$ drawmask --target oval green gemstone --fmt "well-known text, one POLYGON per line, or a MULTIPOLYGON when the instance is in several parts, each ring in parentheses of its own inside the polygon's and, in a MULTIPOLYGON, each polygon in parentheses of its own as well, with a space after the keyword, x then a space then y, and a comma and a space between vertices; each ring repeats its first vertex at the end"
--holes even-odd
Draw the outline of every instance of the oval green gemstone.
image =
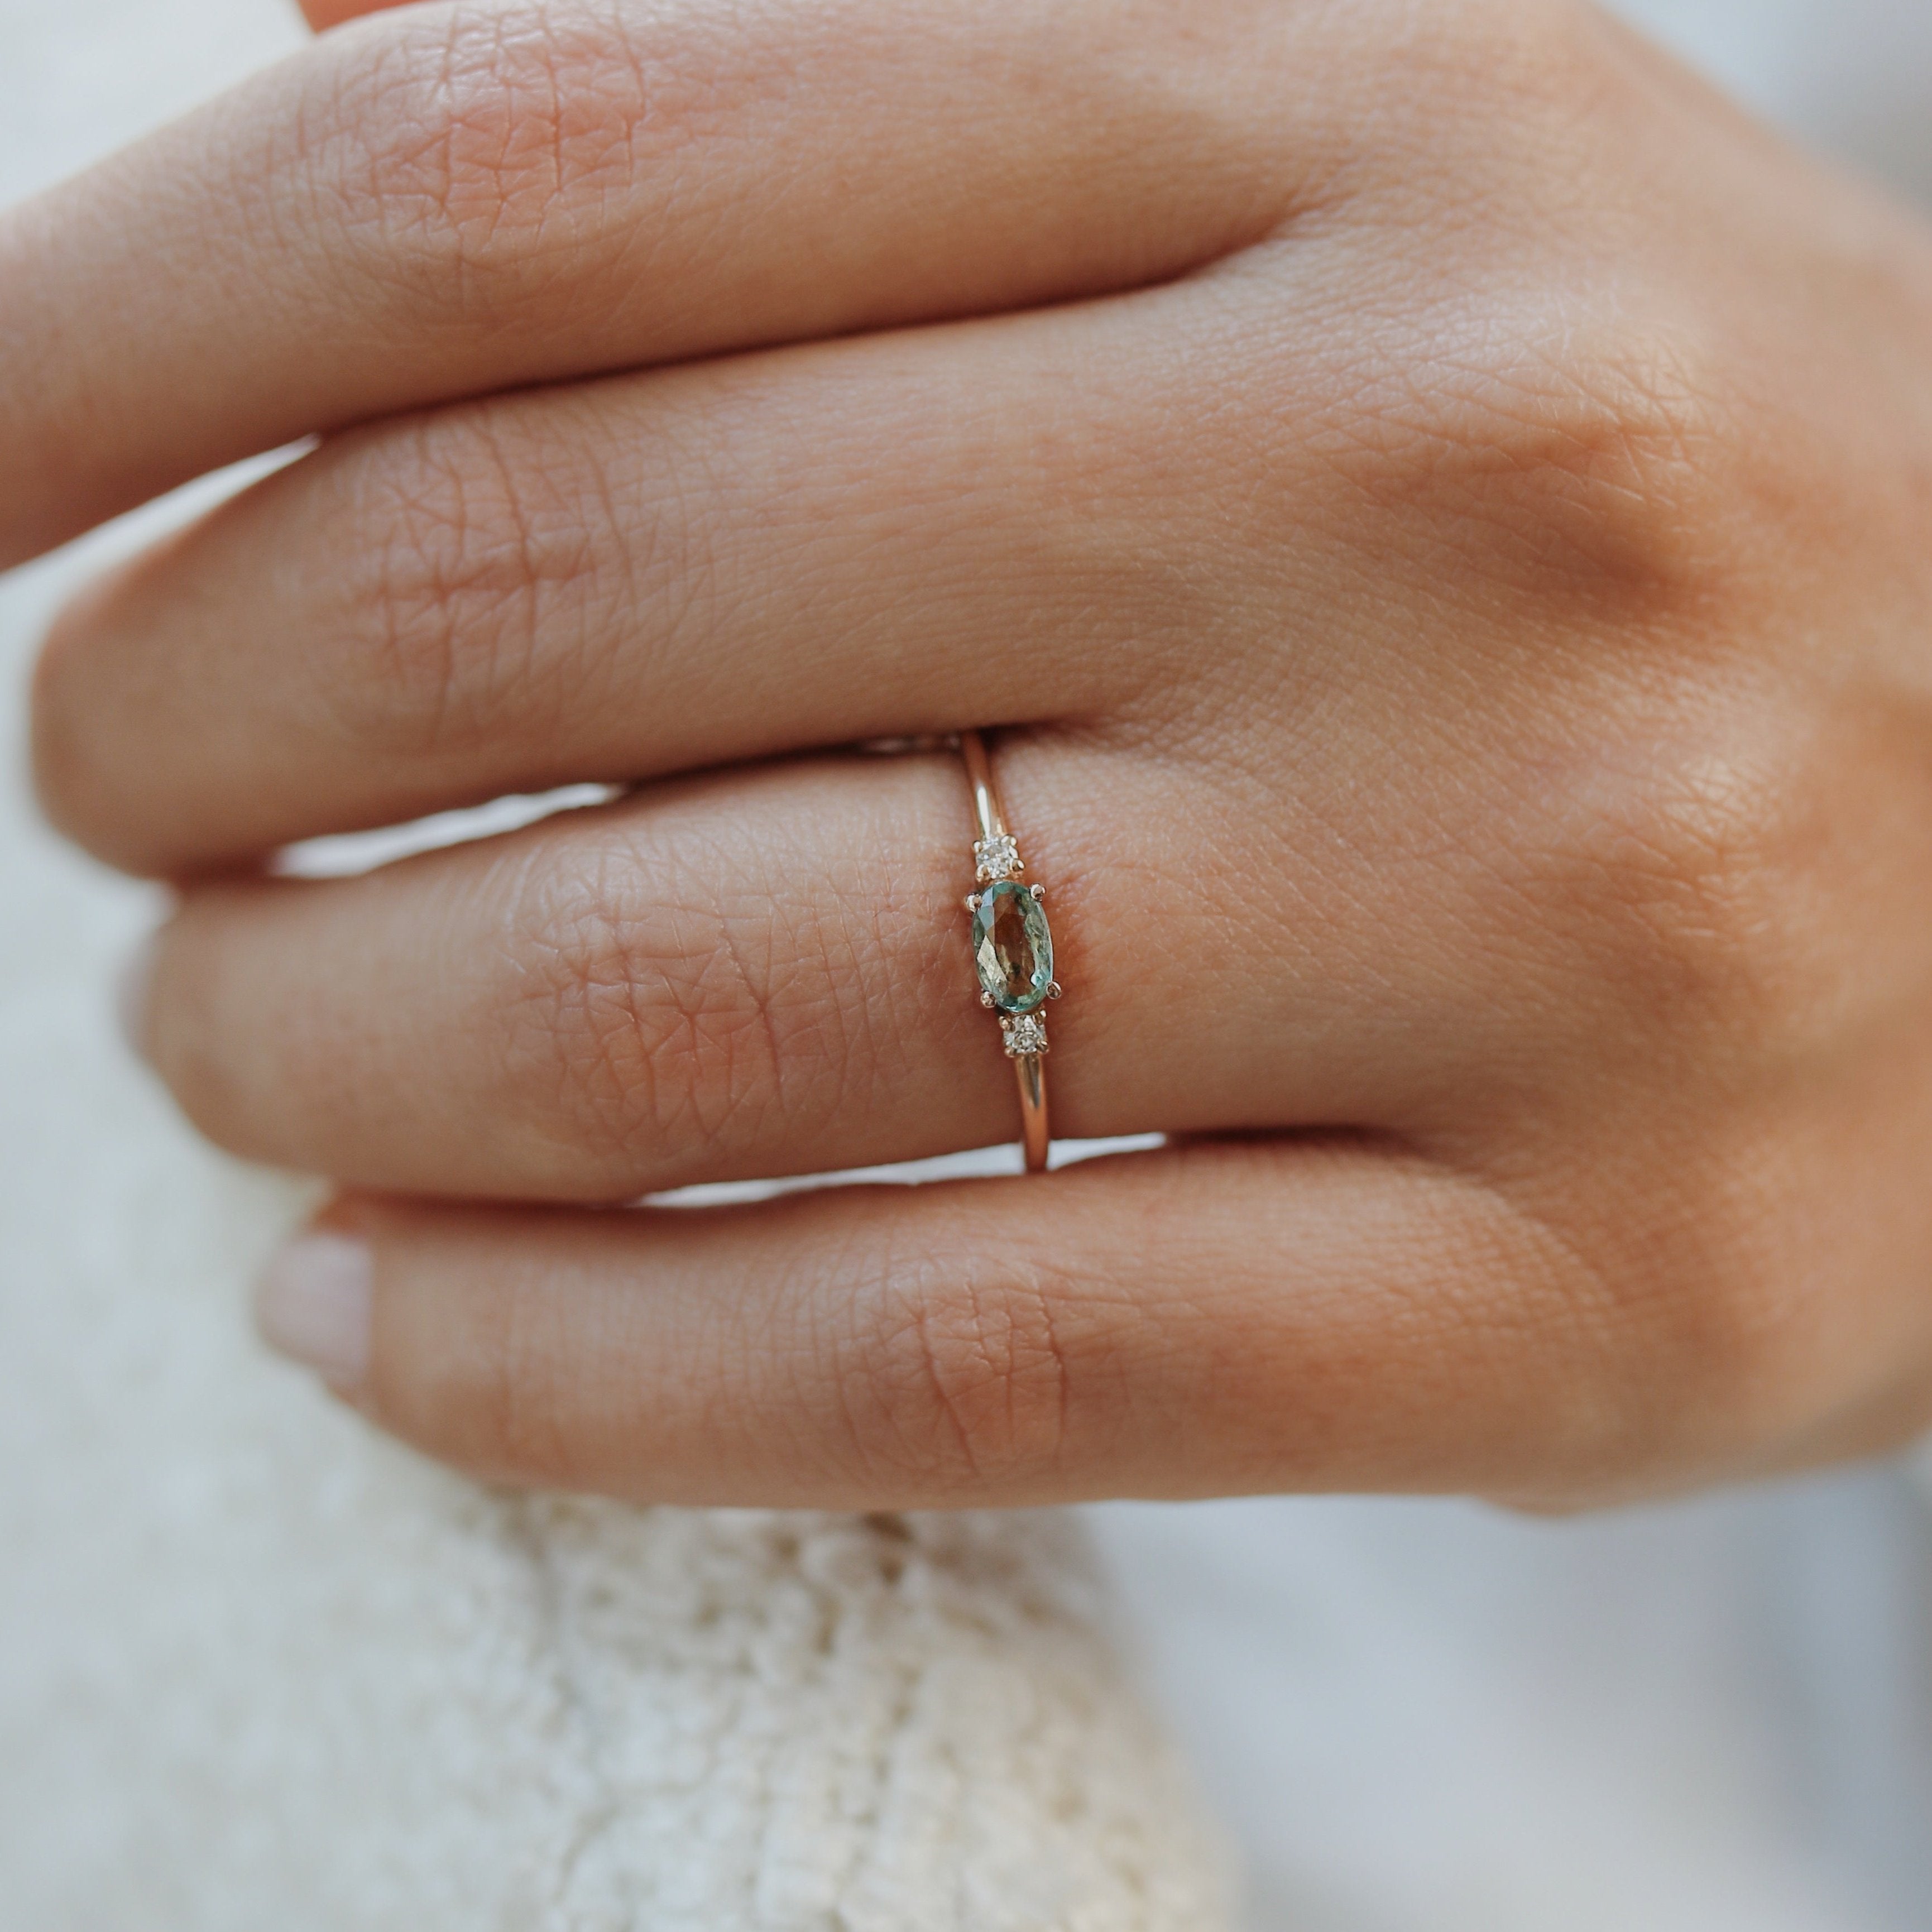
POLYGON ((1016 1015, 1031 1012, 1044 1001, 1053 982, 1052 941, 1044 908, 1025 885, 1008 880, 986 888, 974 914, 973 939, 975 962, 981 985, 999 1012, 1016 1015))

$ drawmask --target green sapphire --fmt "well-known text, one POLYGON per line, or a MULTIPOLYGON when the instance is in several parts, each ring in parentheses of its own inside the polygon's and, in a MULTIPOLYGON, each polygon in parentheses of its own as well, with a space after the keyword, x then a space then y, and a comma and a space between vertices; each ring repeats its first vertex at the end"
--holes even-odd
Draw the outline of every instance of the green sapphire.
POLYGON ((980 982, 995 1010, 1010 1016, 1030 1012, 1047 998, 1054 980, 1052 938, 1044 908, 1027 886, 1011 880, 998 882, 985 890, 974 913, 973 940, 975 962, 980 982))

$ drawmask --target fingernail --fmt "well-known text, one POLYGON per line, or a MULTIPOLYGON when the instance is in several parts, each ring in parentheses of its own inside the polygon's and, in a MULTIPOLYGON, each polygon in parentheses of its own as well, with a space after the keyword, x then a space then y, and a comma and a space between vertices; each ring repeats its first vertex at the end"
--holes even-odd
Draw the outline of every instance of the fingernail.
POLYGON ((370 1250, 364 1243, 338 1232, 313 1231, 292 1240, 269 1262, 257 1287, 254 1309, 258 1330, 268 1346, 314 1371, 340 1394, 352 1394, 361 1388, 368 1369, 373 1273, 370 1250))
POLYGON ((143 939, 125 961, 119 970, 116 988, 116 1009, 121 1033, 129 1049, 137 1058, 146 1059, 148 998, 157 950, 156 935, 151 934, 143 939))

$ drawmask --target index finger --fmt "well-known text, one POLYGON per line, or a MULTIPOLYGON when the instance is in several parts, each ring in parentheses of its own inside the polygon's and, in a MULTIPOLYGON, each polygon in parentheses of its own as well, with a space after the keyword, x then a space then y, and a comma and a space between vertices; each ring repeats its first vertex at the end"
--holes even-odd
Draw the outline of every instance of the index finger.
POLYGON ((1258 44, 1289 33, 1300 11, 1245 1, 1196 13, 1156 0, 765 0, 723 9, 689 0, 496 8, 449 0, 356 22, 196 113, 0 219, 0 565, 18 561, 191 476, 314 431, 465 394, 771 344, 1089 295, 1178 275, 1269 232, 1294 198, 1258 44))

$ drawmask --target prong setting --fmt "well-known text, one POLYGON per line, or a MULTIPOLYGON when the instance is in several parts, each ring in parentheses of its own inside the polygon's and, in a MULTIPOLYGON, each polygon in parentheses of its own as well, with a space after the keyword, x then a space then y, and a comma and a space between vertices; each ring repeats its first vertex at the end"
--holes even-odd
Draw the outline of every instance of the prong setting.
POLYGON ((976 836, 972 845, 977 890, 966 900, 971 913, 971 952, 981 1001, 1000 1021, 1004 1051, 1015 1068, 1020 1106, 1025 1169, 1030 1174, 1045 1172, 1049 1166, 1050 1140, 1045 1060, 1048 1045, 1045 1004, 1062 992, 1054 976, 1053 941, 1042 886, 1026 883, 1016 841, 1007 830, 985 738, 978 729, 962 728, 957 740, 972 796, 976 836))
POLYGON ((1000 831, 974 843, 976 880, 981 884, 997 882, 1017 876, 1025 870, 1012 835, 1000 831))
POLYGON ((1049 1050, 1045 1021, 1037 1012, 1002 1018, 1001 1024, 1004 1048, 1008 1057, 1014 1059, 1044 1054, 1049 1050))

